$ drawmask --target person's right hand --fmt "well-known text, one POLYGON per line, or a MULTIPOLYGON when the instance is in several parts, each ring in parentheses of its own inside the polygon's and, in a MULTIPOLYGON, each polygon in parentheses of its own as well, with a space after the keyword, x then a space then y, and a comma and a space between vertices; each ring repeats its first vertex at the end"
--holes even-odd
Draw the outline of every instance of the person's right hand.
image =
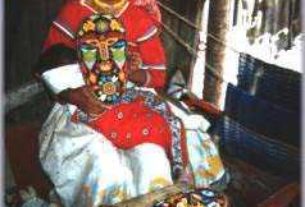
POLYGON ((102 102, 98 100, 93 93, 93 92, 88 86, 85 86, 74 89, 68 89, 58 94, 59 101, 64 102, 66 102, 75 105, 81 110, 89 115, 89 116, 94 117, 98 116, 104 112, 105 110, 110 109, 110 107, 101 103, 102 102))

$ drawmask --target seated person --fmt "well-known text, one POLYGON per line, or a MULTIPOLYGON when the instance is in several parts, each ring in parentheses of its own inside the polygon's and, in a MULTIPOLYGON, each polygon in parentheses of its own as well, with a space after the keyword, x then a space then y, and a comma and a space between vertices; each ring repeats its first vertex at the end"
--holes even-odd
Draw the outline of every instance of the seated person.
POLYGON ((155 93, 164 86, 166 76, 165 55, 158 33, 157 23, 147 12, 132 1, 122 0, 69 0, 62 8, 50 29, 49 35, 45 43, 40 65, 36 72, 47 88, 51 90, 57 101, 43 127, 39 137, 40 145, 40 160, 43 168, 50 178, 64 206, 98 206, 102 204, 113 204, 172 184, 179 179, 189 178, 188 182, 196 187, 205 187, 221 179, 225 172, 216 147, 205 132, 205 119, 197 115, 188 116, 174 105, 166 102, 155 93))

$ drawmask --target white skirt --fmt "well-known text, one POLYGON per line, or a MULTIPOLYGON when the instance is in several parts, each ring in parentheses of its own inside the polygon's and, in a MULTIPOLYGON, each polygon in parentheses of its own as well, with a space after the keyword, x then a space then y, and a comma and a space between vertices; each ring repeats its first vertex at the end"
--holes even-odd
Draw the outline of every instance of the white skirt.
MULTIPOLYGON (((49 176, 64 206, 71 207, 97 206, 103 204, 114 204, 133 197, 147 193, 172 184, 171 169, 170 163, 163 148, 155 144, 149 143, 139 145, 129 150, 122 150, 117 148, 107 139, 100 133, 82 123, 75 123, 70 121, 71 116, 67 105, 56 104, 50 114, 43 126, 39 136, 40 148, 39 155, 42 166, 45 171, 49 176)), ((207 128, 206 121, 203 117, 195 116, 191 117, 184 114, 172 105, 171 107, 176 116, 180 117, 186 128, 186 136, 189 161, 188 170, 192 177, 195 187, 204 187, 220 179, 225 172, 216 147, 208 135, 204 132, 207 128)))

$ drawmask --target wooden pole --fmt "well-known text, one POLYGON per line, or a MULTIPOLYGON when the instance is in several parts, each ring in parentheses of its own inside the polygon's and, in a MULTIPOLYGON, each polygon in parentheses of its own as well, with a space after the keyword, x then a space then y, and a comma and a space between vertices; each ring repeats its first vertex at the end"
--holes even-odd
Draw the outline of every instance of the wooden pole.
POLYGON ((15 90, 8 92, 5 97, 5 113, 7 113, 16 108, 28 102, 35 96, 38 94, 43 92, 44 90, 42 85, 41 84, 34 81, 32 81, 27 83, 15 90))
POLYGON ((217 106, 219 105, 221 93, 222 79, 218 78, 223 76, 223 65, 226 47, 225 46, 226 35, 228 30, 228 24, 230 4, 231 0, 210 0, 210 4, 208 22, 208 33, 212 35, 223 42, 217 41, 210 35, 208 35, 207 40, 206 63, 214 68, 217 76, 213 75, 206 67, 205 69, 203 99, 217 106))

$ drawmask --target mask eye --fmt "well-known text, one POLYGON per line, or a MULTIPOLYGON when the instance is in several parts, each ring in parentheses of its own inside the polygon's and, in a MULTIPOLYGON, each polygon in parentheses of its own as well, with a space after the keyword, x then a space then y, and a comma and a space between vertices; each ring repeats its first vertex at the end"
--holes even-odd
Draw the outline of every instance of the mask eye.
POLYGON ((97 48, 92 45, 88 44, 83 44, 80 48, 81 52, 81 55, 84 62, 95 62, 97 58, 96 55, 97 57, 97 48))
POLYGON ((80 48, 82 52, 85 52, 94 50, 98 49, 94 46, 96 45, 86 43, 84 44, 82 44, 80 48))
POLYGON ((127 44, 125 40, 120 40, 116 42, 111 46, 111 48, 116 49, 120 49, 126 47, 127 44))
POLYGON ((109 47, 112 47, 112 45, 117 44, 115 43, 119 41, 120 40, 116 37, 111 37, 107 39, 107 43, 109 47))
POLYGON ((126 49, 127 44, 126 41, 122 40, 120 40, 116 42, 110 47, 111 54, 112 56, 112 58, 118 67, 118 68, 122 69, 125 63, 127 58, 126 49))
POLYGON ((99 43, 99 41, 97 39, 93 38, 91 39, 89 39, 85 40, 84 45, 90 47, 98 47, 99 43))

